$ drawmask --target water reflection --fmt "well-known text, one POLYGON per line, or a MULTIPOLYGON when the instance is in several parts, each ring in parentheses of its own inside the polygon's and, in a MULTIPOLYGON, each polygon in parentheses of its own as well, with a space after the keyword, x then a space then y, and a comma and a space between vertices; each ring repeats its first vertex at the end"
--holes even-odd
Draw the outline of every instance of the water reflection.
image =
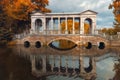
POLYGON ((78 45, 73 42, 69 40, 65 40, 61 39, 60 40, 56 40, 50 43, 49 46, 58 50, 69 50, 74 48, 78 45))
POLYGON ((84 69, 83 65, 84 61, 83 63, 83 58, 81 57, 77 58, 76 56, 64 56, 55 55, 57 56, 51 55, 48 56, 44 55, 40 55, 39 57, 34 55, 33 57, 33 55, 31 56, 30 57, 32 67, 32 71, 33 75, 34 75, 38 77, 53 75, 59 75, 70 76, 77 77, 81 76, 82 78, 90 80, 91 79, 96 77, 96 73, 95 68, 96 70, 96 64, 94 58, 95 57, 90 57, 89 62, 89 67, 84 69), (65 58, 64 64, 62 61, 63 56, 65 58))
MULTIPOLYGON (((96 74, 101 74, 104 70, 105 69, 109 67, 105 67, 106 63, 106 59, 110 57, 113 57, 117 59, 119 58, 119 48, 114 48, 116 47, 110 48, 106 48, 102 50, 95 46, 94 45, 91 49, 87 49, 83 47, 75 47, 74 49, 65 51, 62 51, 54 49, 48 46, 49 47, 45 47, 37 48, 34 46, 28 47, 30 48, 26 48, 23 46, 15 46, 14 51, 17 55, 23 56, 25 58, 30 61, 31 65, 31 70, 33 75, 37 77, 45 77, 53 75, 58 75, 70 77, 79 78, 77 77, 82 78, 88 80, 106 80, 104 76, 104 78, 99 78, 99 75, 96 74), (101 62, 99 65, 99 62, 103 61, 104 60, 105 60, 102 64, 104 63, 104 65, 102 66, 101 67, 101 62), (98 69, 98 70, 102 67, 103 71, 98 71, 100 72, 95 71, 98 69), (89 66, 83 66, 87 64, 89 66), (85 59, 87 58, 88 60, 85 59)), ((111 73, 107 73, 112 75, 114 74, 112 71, 111 73)), ((110 76, 108 77, 110 77, 109 79, 112 77, 110 76)), ((111 70, 113 69, 111 68, 110 68, 111 70)), ((113 59, 112 61, 114 61, 113 59)))
POLYGON ((31 74, 31 66, 30 68, 31 63, 23 57, 21 57, 17 55, 13 54, 12 49, 11 48, 3 47, 5 48, 0 48, 0 80, 40 80, 38 79, 31 74))

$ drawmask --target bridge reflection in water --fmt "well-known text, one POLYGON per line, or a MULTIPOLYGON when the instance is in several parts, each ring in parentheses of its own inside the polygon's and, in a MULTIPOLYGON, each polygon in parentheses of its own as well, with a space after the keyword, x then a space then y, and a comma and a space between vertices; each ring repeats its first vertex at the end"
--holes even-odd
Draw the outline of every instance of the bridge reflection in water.
POLYGON ((86 80, 95 80, 97 76, 96 71, 96 62, 100 60, 104 59, 108 57, 116 57, 120 54, 119 53, 113 54, 115 50, 110 48, 106 48, 102 50, 99 49, 95 46, 90 49, 89 50, 81 47, 75 47, 74 49, 65 51, 61 51, 54 49, 50 47, 47 47, 35 48, 35 46, 31 46, 30 48, 26 48, 22 46, 18 46, 14 47, 17 48, 14 50, 18 51, 17 53, 22 56, 25 57, 30 60, 31 64, 31 68, 32 74, 36 76, 36 77, 40 77, 54 75, 73 76, 71 77, 80 77, 86 80), (84 66, 86 61, 85 60, 86 56, 89 60, 88 59, 87 64, 90 66, 84 66), (110 54, 106 54, 110 52, 108 51, 113 52, 110 54))

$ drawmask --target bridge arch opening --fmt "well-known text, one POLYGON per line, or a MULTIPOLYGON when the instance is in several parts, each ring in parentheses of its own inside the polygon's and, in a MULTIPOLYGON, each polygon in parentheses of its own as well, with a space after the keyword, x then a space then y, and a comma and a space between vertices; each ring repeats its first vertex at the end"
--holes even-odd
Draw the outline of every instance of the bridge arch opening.
POLYGON ((84 68, 85 72, 89 73, 90 72, 92 71, 93 67, 91 58, 85 57, 84 60, 84 68))
POLYGON ((43 64, 42 66, 43 62, 41 58, 35 61, 35 66, 37 70, 42 70, 43 66, 42 68, 43 64))
POLYGON ((92 43, 91 42, 87 42, 85 46, 86 49, 91 49, 92 47, 92 43))
POLYGON ((55 49, 62 50, 69 50, 74 48, 78 45, 77 44, 70 40, 64 39, 56 39, 51 41, 49 41, 51 42, 47 45, 55 49))
POLYGON ((90 18, 86 18, 84 22, 84 34, 92 34, 92 19, 90 18))
POLYGON ((98 47, 100 49, 104 49, 105 47, 105 43, 103 42, 99 42, 98 47))
POLYGON ((40 48, 41 46, 41 45, 40 41, 36 41, 38 42, 35 42, 35 46, 36 48, 40 48))
POLYGON ((30 46, 30 42, 29 41, 25 41, 24 43, 24 47, 29 48, 30 46))
POLYGON ((35 22, 35 31, 37 32, 41 32, 42 30, 42 25, 43 27, 42 22, 42 20, 40 19, 36 19, 35 22))

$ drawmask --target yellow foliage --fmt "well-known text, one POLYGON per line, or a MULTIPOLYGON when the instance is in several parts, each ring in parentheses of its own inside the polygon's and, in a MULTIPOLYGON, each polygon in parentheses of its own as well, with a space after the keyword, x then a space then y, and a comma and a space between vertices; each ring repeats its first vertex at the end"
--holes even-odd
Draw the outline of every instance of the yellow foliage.
POLYGON ((11 41, 6 45, 12 46, 17 44, 17 41, 11 41))
MULTIPOLYGON (((110 5, 111 8, 109 9, 113 8, 113 12, 115 16, 116 23, 119 24, 120 24, 120 0, 114 0, 112 4, 113 5, 110 5)), ((115 26, 116 26, 116 25, 115 24, 115 26)))
MULTIPOLYGON (((68 33, 72 33, 73 29, 73 20, 72 19, 68 19, 67 22, 68 33)), ((80 29, 79 22, 74 22, 75 31, 81 30, 80 29)), ((66 23, 64 20, 61 24, 61 27, 62 31, 65 31, 66 23)))
POLYGON ((101 33, 106 33, 107 31, 106 27, 105 29, 104 27, 101 31, 103 32, 101 33))
POLYGON ((88 23, 84 23, 84 32, 85 34, 89 34, 90 32, 90 25, 88 23))
POLYGON ((116 35, 117 34, 117 30, 114 28, 107 28, 109 29, 104 28, 100 31, 103 31, 101 32, 109 35, 116 35))
POLYGON ((59 40, 59 42, 60 48, 64 49, 68 48, 67 49, 74 47, 72 46, 75 46, 75 43, 72 42, 67 40, 59 40))
MULTIPOLYGON (((73 29, 73 20, 72 19, 68 19, 67 22, 67 26, 69 34, 70 33, 72 33, 73 29)), ((90 25, 88 23, 84 23, 84 32, 85 34, 89 34, 90 32, 90 25)), ((75 30, 76 31, 80 31, 80 23, 78 22, 74 22, 75 30)), ((61 28, 64 33, 65 31, 66 22, 64 20, 61 24, 61 28)))

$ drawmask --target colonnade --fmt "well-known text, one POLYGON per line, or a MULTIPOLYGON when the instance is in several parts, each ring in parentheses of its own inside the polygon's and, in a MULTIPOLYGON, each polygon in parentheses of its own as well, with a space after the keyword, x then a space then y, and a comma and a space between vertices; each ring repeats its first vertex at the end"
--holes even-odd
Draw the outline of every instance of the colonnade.
POLYGON ((45 30, 50 31, 51 31, 53 35, 54 31, 57 31, 57 34, 82 34, 80 33, 80 29, 84 30, 83 29, 81 29, 85 27, 81 27, 80 22, 80 17, 52 17, 50 18, 46 18, 44 19, 49 20, 46 25, 45 30), (71 27, 67 25, 71 24, 67 22, 69 21, 67 20, 71 20, 72 22, 72 28, 71 33, 68 31, 70 31, 68 27, 71 27), (75 29, 75 22, 78 22, 79 25, 77 26, 78 28, 78 30, 75 29), (63 30, 62 31, 62 26, 60 25, 64 22, 65 29, 63 30), (58 29, 53 28, 56 27, 58 29), (57 23, 54 22, 57 21, 57 23), (75 21, 76 20, 78 21, 75 21), (51 25, 48 25, 49 24, 51 25), (57 26, 55 26, 55 25, 56 25, 57 26), (63 31, 65 32, 62 32, 63 31))
POLYGON ((91 20, 90 26, 89 26, 91 31, 90 31, 91 33, 89 34, 93 34, 95 33, 96 25, 96 15, 97 13, 93 11, 89 10, 85 11, 81 13, 37 13, 37 12, 31 15, 31 28, 30 33, 33 34, 37 34, 41 33, 42 34, 47 34, 45 33, 50 34, 85 34, 85 29, 84 25, 85 27, 84 23, 85 25, 85 20, 89 20, 87 19, 91 20), (37 25, 36 24, 36 20, 40 20, 42 22, 38 23, 42 25, 41 26, 37 25), (63 22, 64 20, 64 27, 65 29, 63 30, 61 25, 63 22), (68 19, 69 20, 73 21, 70 23, 68 23, 68 19), (71 32, 69 29, 71 25, 71 32), (78 23, 76 27, 76 22, 78 23), (70 25, 70 26, 67 25, 71 24, 70 25), (56 29, 53 28, 55 27, 56 29), (78 29, 75 28, 77 27, 78 29), (40 31, 39 29, 40 27, 40 31))
MULTIPOLYGON (((60 55, 58 56, 51 55, 50 57, 48 56, 42 55, 41 57, 41 61, 43 62, 40 62, 42 66, 42 69, 41 70, 37 70, 36 65, 35 67, 36 63, 36 59, 37 61, 36 56, 32 56, 30 57, 32 69, 32 72, 38 72, 40 75, 45 74, 49 74, 47 73, 53 74, 57 72, 53 69, 57 66, 54 65, 56 64, 55 61, 59 61, 57 62, 59 65, 57 67, 58 70, 57 71, 58 74, 64 73, 61 71, 61 65, 62 67, 61 63, 62 65, 62 60, 60 59, 62 59, 60 55), (47 60, 48 58, 48 62, 50 65, 51 66, 49 71, 47 71, 47 66, 49 66, 45 64, 47 64, 47 60), (54 58, 58 57, 57 58, 57 59, 54 58), (51 59, 51 64, 50 62, 51 59)), ((78 57, 80 58, 75 58, 73 55, 71 61, 72 59, 72 73, 80 75, 82 74, 84 76, 83 74, 87 74, 87 73, 84 68, 84 61, 82 56, 78 57), (76 72, 76 68, 75 65, 76 63, 74 62, 78 60, 79 61, 79 65, 78 72, 76 72)), ((92 57, 88 60, 92 63, 89 63, 92 65, 92 69, 90 73, 96 73, 96 63, 94 57, 92 57)), ((69 69, 68 68, 70 67, 67 65, 71 63, 68 62, 68 58, 66 56, 64 63, 65 61, 65 69, 64 67, 65 71, 64 74, 67 74, 65 75, 69 74, 69 69)))

